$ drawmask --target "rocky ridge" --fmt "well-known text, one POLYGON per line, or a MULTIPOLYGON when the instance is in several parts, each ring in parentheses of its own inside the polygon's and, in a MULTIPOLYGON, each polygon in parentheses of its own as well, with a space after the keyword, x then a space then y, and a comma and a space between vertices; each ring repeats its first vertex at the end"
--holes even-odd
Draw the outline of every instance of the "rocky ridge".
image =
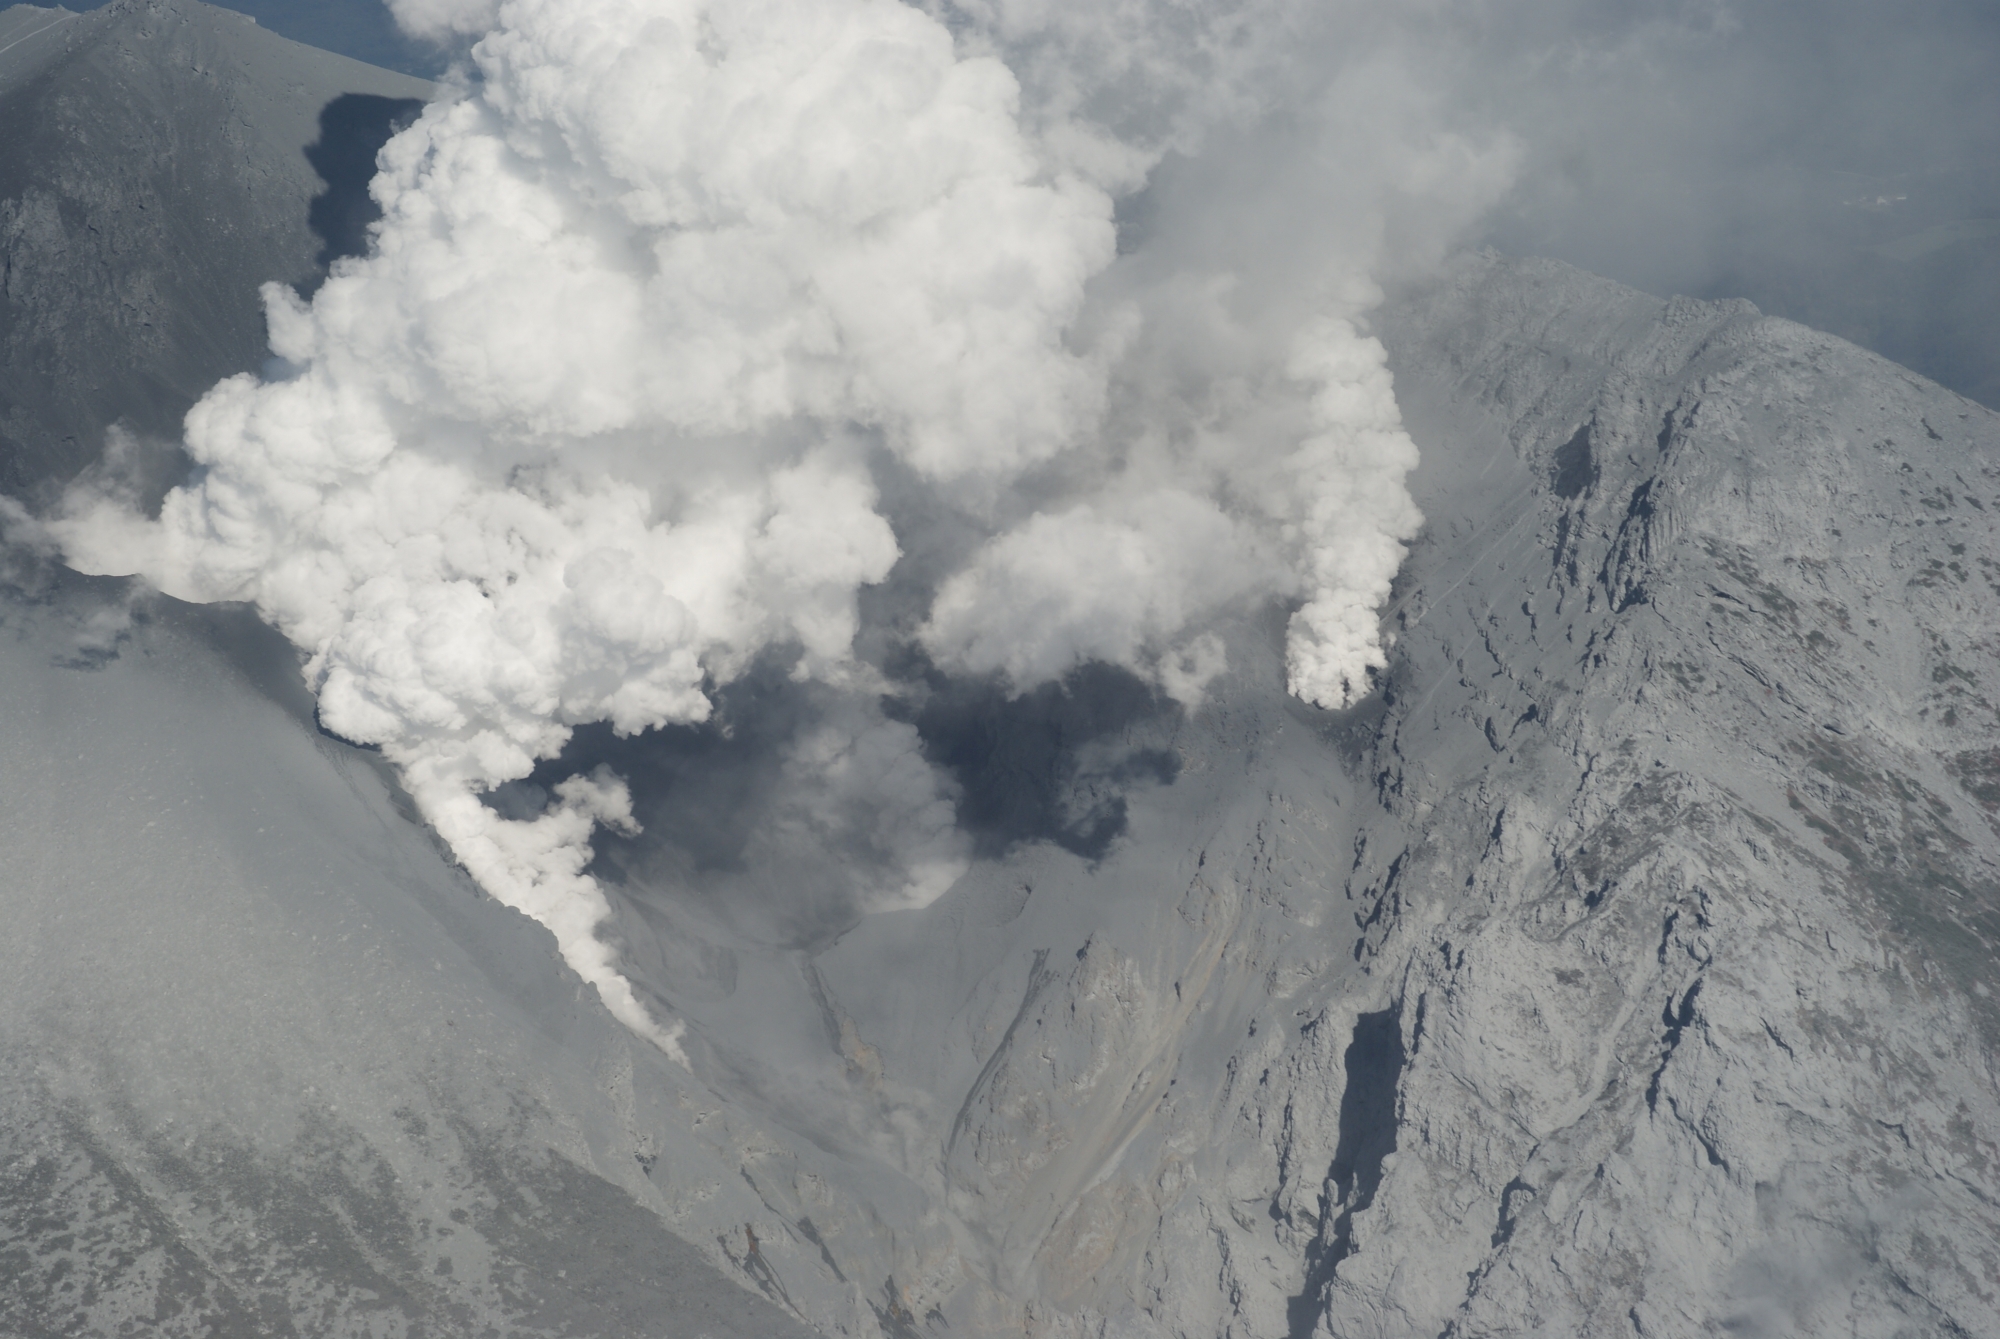
POLYGON ((1572 1333, 1982 1333, 2000 1316, 1993 1191, 1996 882, 1994 755, 1996 422, 1992 413, 1840 341, 1735 304, 1658 303, 1552 264, 1483 257, 1385 318, 1384 331, 1420 429, 1505 444, 1532 491, 1502 530, 1447 486, 1425 501, 1434 527, 1479 535, 1453 559, 1420 545, 1405 581, 1394 702, 1375 756, 1384 806, 1416 840, 1358 875, 1390 913, 1378 953, 1399 963, 1398 1012, 1409 1056, 1399 1095, 1398 1154, 1327 1293, 1329 1332, 1572 1333), (1415 1288, 1394 1242, 1432 1242, 1432 1269, 1465 1289, 1415 1288))

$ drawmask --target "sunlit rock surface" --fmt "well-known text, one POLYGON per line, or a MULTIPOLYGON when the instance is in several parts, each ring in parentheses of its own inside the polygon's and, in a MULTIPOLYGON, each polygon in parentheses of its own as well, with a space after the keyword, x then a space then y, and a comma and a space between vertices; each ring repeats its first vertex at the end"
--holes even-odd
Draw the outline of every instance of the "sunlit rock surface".
POLYGON ((1390 710, 1372 765, 1406 858, 1375 842, 1355 877, 1385 911, 1377 962, 1393 969, 1408 1061, 1398 1095, 1397 1154, 1325 1295, 1331 1332, 1576 1333, 1980 1333, 1996 1323, 1994 975, 1996 920, 1995 662, 2000 425, 1988 411, 1842 342, 1738 305, 1654 301, 1550 263, 1470 259, 1437 289, 1392 307, 1382 323, 1414 423, 1432 458, 1423 495, 1432 533, 1414 552, 1393 621, 1403 630, 1390 710))

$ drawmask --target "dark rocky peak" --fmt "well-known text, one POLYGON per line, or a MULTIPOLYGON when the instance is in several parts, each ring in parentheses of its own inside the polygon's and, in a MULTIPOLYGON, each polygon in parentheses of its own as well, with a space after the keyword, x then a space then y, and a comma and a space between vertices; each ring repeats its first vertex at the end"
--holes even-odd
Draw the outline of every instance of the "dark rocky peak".
POLYGON ((179 421, 197 397, 223 376, 259 367, 267 354, 259 286, 270 281, 311 286, 332 256, 357 250, 367 223, 366 164, 395 122, 429 94, 429 84, 286 41, 237 14, 190 0, 121 0, 85 15, 21 5, 0 13, 0 490, 38 502, 101 456, 108 428, 120 424, 143 442, 140 485, 155 494, 177 478, 179 421))

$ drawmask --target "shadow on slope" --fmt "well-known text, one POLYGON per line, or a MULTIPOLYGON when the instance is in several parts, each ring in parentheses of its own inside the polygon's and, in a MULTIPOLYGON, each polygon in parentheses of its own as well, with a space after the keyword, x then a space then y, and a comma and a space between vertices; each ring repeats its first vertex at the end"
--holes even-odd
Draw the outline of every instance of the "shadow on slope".
POLYGON ((285 41, 237 15, 190 1, 121 2, 62 22, 55 38, 9 53, 0 82, 0 299, 0 490, 46 504, 82 471, 105 461, 106 430, 121 424, 130 434, 139 495, 151 504, 188 469, 178 445, 183 415, 219 379, 261 366, 269 353, 260 286, 273 281, 312 288, 329 260, 366 240, 366 178, 387 125, 430 87, 416 80, 285 41))
POLYGON ((308 205, 308 226, 323 244, 316 261, 323 270, 338 259, 366 255, 370 227, 383 213, 369 191, 379 152, 390 138, 413 122, 425 104, 420 100, 347 92, 327 103, 319 113, 320 137, 303 152, 327 188, 308 205))
POLYGON ((1338 1116, 1338 1143, 1328 1175, 1332 1193, 1321 1200, 1322 1231, 1308 1251, 1306 1285, 1287 1305, 1291 1339, 1309 1339, 1325 1307, 1324 1293, 1340 1262, 1353 1252, 1352 1221, 1355 1214, 1369 1208, 1382 1179, 1384 1161, 1396 1148, 1397 1089, 1405 1061, 1398 1013, 1394 1008, 1359 1016, 1343 1060, 1345 1083, 1338 1116))
POLYGON ((1126 791, 1136 784, 1172 784, 1180 769, 1177 755, 1148 741, 1145 727, 1176 711, 1141 680, 1117 667, 1092 663, 1072 671, 1060 684, 1047 684, 1017 697, 1009 697, 1001 685, 988 679, 965 683, 943 681, 911 717, 932 760, 949 771, 960 786, 959 825, 973 836, 979 856, 997 856, 1019 844, 1046 841, 1091 861, 1100 860, 1127 828, 1126 791))
MULTIPOLYGON (((823 687, 793 681, 783 656, 770 656, 739 680, 713 690, 714 716, 703 725, 667 727, 620 739, 605 722, 579 726, 561 754, 488 798, 503 815, 525 819, 542 812, 558 783, 604 765, 627 781, 641 832, 635 837, 599 830, 596 873, 622 885, 637 901, 691 901, 761 941, 803 947, 828 941, 849 929, 870 897, 899 879, 896 850, 865 825, 851 830, 831 815, 797 811, 800 782, 792 756, 798 742, 824 722, 847 719, 823 687)), ((956 782, 957 821, 977 856, 996 857, 1021 844, 1048 842, 1091 861, 1100 859, 1127 829, 1126 794, 1134 785, 1170 784, 1178 773, 1178 757, 1158 744, 1157 722, 1177 710, 1129 672, 1087 665, 1057 684, 1011 699, 996 681, 955 682, 935 673, 919 703, 883 699, 884 713, 916 729, 924 757, 956 782)))

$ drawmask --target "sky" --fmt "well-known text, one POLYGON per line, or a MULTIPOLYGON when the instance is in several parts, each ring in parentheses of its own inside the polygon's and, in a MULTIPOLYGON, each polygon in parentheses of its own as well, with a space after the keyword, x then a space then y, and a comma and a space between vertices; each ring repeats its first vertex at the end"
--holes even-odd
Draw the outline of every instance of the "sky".
MULTIPOLYGON (((1747 298, 1764 308, 1851 339, 1991 406, 2000 406, 2000 7, 1980 0, 1920 0, 1906 4, 1761 0, 1713 8, 1713 23, 1635 29, 1601 49, 1582 53, 1553 31, 1543 36, 1546 55, 1514 66, 1495 102, 1524 131, 1531 159, 1512 197, 1490 222, 1489 240, 1503 251, 1550 255, 1654 293, 1747 298)), ((1647 8, 1601 6, 1607 15, 1647 8)))

